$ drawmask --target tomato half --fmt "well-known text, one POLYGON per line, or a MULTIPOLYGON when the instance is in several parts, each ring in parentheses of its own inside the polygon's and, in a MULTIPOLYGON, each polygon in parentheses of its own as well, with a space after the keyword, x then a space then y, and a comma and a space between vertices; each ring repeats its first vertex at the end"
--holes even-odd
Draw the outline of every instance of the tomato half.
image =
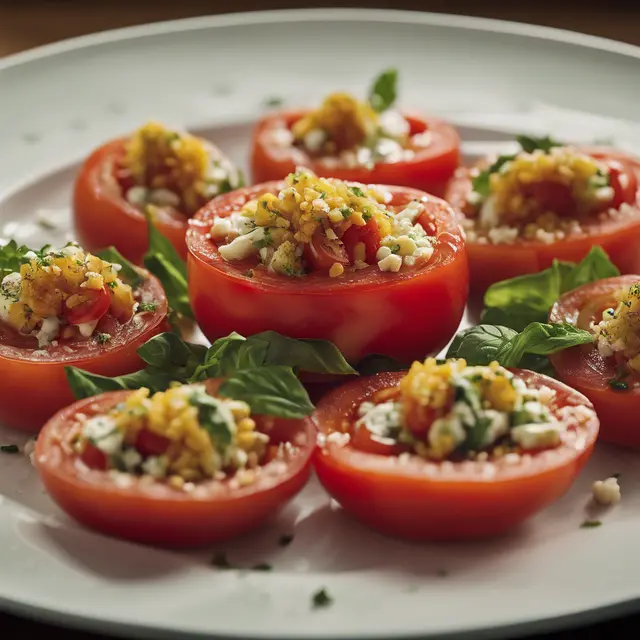
MULTIPOLYGON (((629 447, 640 448, 640 429, 637 424, 640 411, 640 385, 630 379, 628 390, 614 390, 608 382, 618 376, 618 369, 614 358, 603 358, 594 344, 585 344, 550 355, 551 361, 560 379, 589 398, 595 407, 601 422, 600 440, 629 447)), ((614 305, 613 298, 617 291, 640 281, 640 275, 627 275, 601 280, 578 288, 563 295, 550 311, 549 322, 569 322, 587 330, 592 320, 601 321, 603 310, 614 305)))
POLYGON ((107 411, 132 392, 118 391, 103 394, 77 402, 57 413, 44 427, 37 440, 35 452, 35 464, 49 494, 70 516, 86 526, 108 535, 142 543, 171 547, 199 546, 236 537, 259 526, 299 492, 307 482, 310 473, 312 452, 315 446, 315 430, 311 420, 288 420, 256 417, 257 429, 270 435, 273 445, 288 441, 292 445, 286 458, 269 461, 261 467, 257 482, 240 487, 229 479, 203 482, 191 493, 177 491, 160 482, 146 483, 135 477, 129 486, 117 485, 108 471, 87 467, 66 443, 76 429, 75 417, 79 412, 89 416, 107 411))
POLYGON ((13 428, 36 432, 57 410, 73 402, 73 396, 67 382, 64 370, 65 366, 76 366, 93 373, 109 376, 123 375, 141 369, 144 363, 135 351, 154 335, 170 329, 167 320, 167 302, 161 283, 153 276, 145 272, 145 282, 138 288, 143 298, 157 302, 155 311, 141 314, 129 322, 122 324, 109 314, 103 315, 96 328, 97 332, 108 333, 111 337, 104 345, 93 339, 59 340, 57 346, 51 345, 44 350, 39 350, 35 338, 21 335, 6 325, 0 323, 0 422, 13 428))
POLYGON ((403 268, 397 273, 382 273, 376 264, 332 278, 325 273, 313 272, 301 277, 289 277, 268 272, 255 258, 231 263, 221 258, 217 246, 208 235, 214 216, 227 216, 264 192, 278 193, 284 183, 273 182, 242 189, 221 196, 209 203, 192 218, 187 236, 190 299, 197 322, 208 339, 212 341, 235 330, 245 336, 268 330, 274 330, 291 337, 325 339, 334 342, 351 362, 356 362, 369 353, 381 353, 408 362, 439 351, 445 346, 459 325, 466 302, 468 279, 466 255, 461 231, 449 207, 443 201, 416 190, 399 187, 376 186, 392 194, 391 206, 403 207, 415 198, 423 200, 431 221, 431 231, 437 239, 434 255, 426 264, 403 268))
MULTIPOLYGON (((470 289, 472 297, 479 299, 490 285, 498 281, 530 273, 535 273, 551 266, 554 259, 577 262, 584 258, 593 246, 601 246, 607 253, 622 273, 640 273, 640 252, 636 249, 640 242, 640 192, 637 187, 640 174, 640 161, 619 152, 590 148, 588 153, 597 158, 618 163, 616 170, 612 172, 611 181, 615 194, 613 204, 619 207, 624 202, 633 206, 632 213, 604 219, 594 216, 580 223, 584 233, 550 243, 531 240, 520 240, 507 244, 493 244, 467 241, 470 272, 470 289)), ((471 190, 470 169, 460 168, 450 183, 444 196, 461 217, 465 208, 467 196, 471 190)), ((562 198, 561 194, 549 197, 562 198)))
MULTIPOLYGON (((405 539, 442 541, 477 538, 498 535, 518 525, 544 507, 561 497, 569 488, 591 453, 598 433, 598 420, 595 413, 585 424, 570 426, 564 443, 558 448, 526 454, 514 462, 506 457, 490 461, 431 462, 414 455, 399 457, 356 448, 349 433, 344 433, 345 418, 353 424, 358 406, 378 391, 396 385, 404 373, 397 372, 353 380, 326 395, 317 405, 314 420, 321 433, 315 457, 315 467, 319 480, 336 501, 348 512, 368 526, 384 534, 405 539)), ((557 391, 552 411, 567 405, 581 405, 593 409, 587 398, 558 381, 529 371, 512 370, 531 387, 547 386, 557 391)))
MULTIPOLYGON (((118 164, 124 153, 125 138, 121 138, 107 143, 94 151, 85 162, 79 172, 74 186, 73 203, 74 224, 79 242, 88 251, 94 253, 106 247, 113 245, 128 259, 137 264, 141 264, 142 258, 148 247, 148 227, 144 214, 125 199, 118 173, 118 164)), ((160 233, 168 238, 181 256, 186 259, 186 249, 184 238, 187 228, 187 216, 167 208, 161 209, 154 223, 160 233)))
POLYGON ((259 121, 254 131, 251 155, 251 169, 254 183, 283 179, 298 166, 305 166, 321 177, 333 177, 348 181, 407 186, 441 196, 447 183, 460 163, 460 138, 454 127, 441 119, 405 113, 412 135, 427 132, 431 133, 431 143, 427 147, 416 150, 413 158, 399 162, 379 163, 372 168, 363 167, 349 168, 338 165, 328 165, 311 157, 303 151, 291 146, 282 148, 274 145, 272 141, 273 131, 285 127, 290 129, 294 123, 307 114, 309 110, 297 110, 272 114, 259 121))

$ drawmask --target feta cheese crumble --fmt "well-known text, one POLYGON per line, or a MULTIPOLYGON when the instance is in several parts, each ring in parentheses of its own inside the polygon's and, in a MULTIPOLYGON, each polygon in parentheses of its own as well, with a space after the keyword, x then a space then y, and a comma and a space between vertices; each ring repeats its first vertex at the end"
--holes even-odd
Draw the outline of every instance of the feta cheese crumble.
POLYGON ((606 506, 617 504, 621 501, 621 491, 617 477, 610 477, 602 481, 596 481, 592 486, 592 493, 594 501, 601 505, 606 506))

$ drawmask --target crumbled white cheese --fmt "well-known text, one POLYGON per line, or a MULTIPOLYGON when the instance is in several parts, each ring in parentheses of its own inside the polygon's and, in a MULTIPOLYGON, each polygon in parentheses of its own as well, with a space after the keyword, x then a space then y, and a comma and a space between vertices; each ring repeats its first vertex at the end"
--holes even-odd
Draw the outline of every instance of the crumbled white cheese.
POLYGON ((142 464, 142 471, 146 474, 156 478, 162 477, 166 475, 167 467, 167 459, 162 456, 151 456, 146 458, 142 464))
POLYGON ((513 242, 518 237, 519 231, 517 227, 499 226, 488 230, 487 235, 491 243, 496 244, 508 244, 513 242))
MULTIPOLYGON (((177 207, 180 205, 180 197, 175 192, 165 188, 159 188, 148 190, 147 201, 155 205, 162 207, 168 206, 177 207)), ((226 176, 226 171, 223 176, 223 180, 226 176)))
POLYGON ((84 337, 87 338, 91 337, 97 325, 99 320, 95 320, 90 322, 82 323, 76 325, 80 334, 84 337))
POLYGON ((562 424, 553 422, 555 423, 535 423, 520 425, 513 428, 510 435, 513 440, 525 450, 556 447, 561 443, 562 424))
POLYGON ((389 401, 375 405, 371 403, 362 403, 359 413, 361 417, 356 423, 356 427, 363 426, 372 433, 380 437, 390 437, 392 433, 400 429, 402 425, 402 408, 401 404, 389 401))
POLYGON ((606 506, 618 503, 621 499, 621 492, 617 477, 610 477, 602 481, 596 481, 592 487, 592 494, 595 501, 601 505, 606 506))
POLYGON ((379 117, 379 125, 382 133, 392 138, 403 138, 409 134, 410 126, 406 118, 397 110, 389 109, 381 113, 379 117))
POLYGON ((19 299, 21 291, 22 279, 19 272, 13 272, 4 277, 0 286, 0 317, 5 320, 8 320, 10 306, 19 299))
POLYGON ((320 151, 325 142, 327 138, 326 134, 323 130, 319 129, 312 129, 304 136, 303 140, 303 144, 310 152, 314 153, 320 151))
POLYGON ((221 246, 218 249, 222 258, 228 261, 239 260, 244 259, 258 252, 259 248, 256 244, 264 240, 266 235, 264 227, 259 226, 248 233, 237 237, 229 243, 221 246))
POLYGON ((39 349, 49 345, 53 339, 58 336, 60 324, 60 320, 56 317, 49 317, 43 319, 40 329, 34 334, 38 342, 39 349))
POLYGON ((94 446, 108 455, 116 454, 121 449, 124 436, 124 432, 118 428, 115 419, 109 416, 99 415, 91 418, 86 421, 83 428, 83 434, 94 446))
POLYGON ((466 431, 459 417, 454 414, 444 418, 439 418, 434 421, 429 429, 428 436, 428 442, 431 448, 444 453, 450 453, 466 440, 466 431))
POLYGON ((126 191, 125 198, 132 206, 141 207, 148 203, 148 195, 149 191, 146 187, 140 186, 133 186, 126 191))
POLYGON ((378 261, 378 266, 381 271, 386 272, 398 272, 401 267, 403 262, 401 257, 395 254, 390 253, 390 254, 378 261))

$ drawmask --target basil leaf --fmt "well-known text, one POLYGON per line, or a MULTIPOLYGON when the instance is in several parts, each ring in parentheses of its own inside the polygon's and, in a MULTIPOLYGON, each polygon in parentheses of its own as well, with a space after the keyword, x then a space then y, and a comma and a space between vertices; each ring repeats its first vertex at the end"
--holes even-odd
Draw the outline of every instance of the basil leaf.
POLYGON ((207 393, 203 390, 197 390, 191 395, 190 402, 193 406, 197 407, 198 413, 198 421, 201 427, 205 429, 210 435, 215 443, 224 449, 230 445, 232 441, 232 432, 229 424, 222 414, 220 401, 207 393))
POLYGON ((128 283, 131 287, 136 288, 144 281, 144 279, 134 264, 128 260, 114 247, 112 246, 100 251, 96 255, 101 259, 111 263, 121 265, 121 269, 119 272, 119 277, 128 283))
POLYGON ((522 331, 532 322, 546 322, 550 309, 562 294, 572 290, 579 286, 602 279, 619 275, 618 270, 601 247, 596 246, 592 248, 582 261, 577 264, 566 262, 554 261, 551 267, 538 273, 525 275, 495 283, 486 291, 484 299, 485 309, 481 316, 481 323, 486 324, 498 324, 522 331))
POLYGON ((150 368, 122 376, 108 377, 88 372, 72 366, 66 366, 65 371, 66 377, 72 392, 76 400, 82 399, 110 391, 123 390, 134 390, 143 387, 149 388, 152 393, 167 389, 176 377, 170 372, 164 372, 150 368))
POLYGON ((239 349, 246 339, 235 331, 225 337, 217 339, 209 348, 206 352, 203 362, 196 368, 191 380, 193 382, 201 381, 207 378, 218 377, 227 373, 237 370, 237 365, 239 361, 238 354, 239 349))
POLYGON ((25 254, 31 250, 24 245, 18 246, 15 240, 10 240, 9 242, 0 248, 0 280, 10 273, 19 272, 21 265, 27 262, 25 254))
POLYGON ((464 330, 456 335, 449 348, 446 355, 447 358, 464 358, 469 365, 487 365, 497 359, 497 355, 504 346, 518 334, 508 327, 489 325, 478 325, 464 330))
POLYGON ((565 143, 557 141, 548 136, 542 137, 535 137, 524 135, 519 135, 515 138, 525 153, 530 153, 536 150, 541 150, 548 153, 552 148, 565 146, 565 143))
POLYGON ((252 413, 295 419, 302 418, 311 414, 314 408, 305 389, 290 367, 273 365, 261 367, 257 369, 248 369, 237 371, 228 378, 220 385, 219 393, 230 398, 246 402, 251 408, 252 413))
POLYGON ((525 354, 548 355, 575 346, 593 342, 593 336, 590 332, 577 328, 569 323, 547 324, 535 322, 500 347, 495 359, 502 365, 506 367, 516 367, 520 365, 525 354))
POLYGON ((409 370, 409 365, 401 363, 401 362, 390 357, 380 354, 369 354, 362 359, 356 366, 357 371, 360 375, 367 376, 382 372, 394 372, 409 370))
POLYGON ((378 113, 385 111, 396 101, 397 95, 397 81, 398 73, 395 68, 391 68, 380 74, 375 80, 370 90, 368 99, 371 106, 378 113))
POLYGON ((501 155, 486 169, 482 171, 476 176, 472 178, 472 189, 483 197, 488 197, 490 194, 490 174, 497 172, 508 162, 514 159, 515 155, 501 155))
POLYGON ((154 336, 137 349, 137 354, 148 364, 157 368, 168 368, 174 366, 186 366, 191 361, 202 362, 207 352, 207 348, 202 345, 187 343, 174 333, 168 332, 154 336))
POLYGON ((147 210, 145 214, 148 226, 148 239, 149 247, 143 258, 144 266, 159 279, 165 291, 170 309, 185 317, 193 319, 193 315, 188 296, 187 271, 186 264, 179 255, 169 240, 160 233, 153 223, 151 214, 147 210))
POLYGON ((293 339, 273 331, 266 331, 248 337, 247 341, 251 343, 262 341, 267 343, 266 357, 263 364, 289 366, 309 373, 332 374, 357 374, 356 370, 350 366, 340 351, 332 342, 316 339, 293 339))

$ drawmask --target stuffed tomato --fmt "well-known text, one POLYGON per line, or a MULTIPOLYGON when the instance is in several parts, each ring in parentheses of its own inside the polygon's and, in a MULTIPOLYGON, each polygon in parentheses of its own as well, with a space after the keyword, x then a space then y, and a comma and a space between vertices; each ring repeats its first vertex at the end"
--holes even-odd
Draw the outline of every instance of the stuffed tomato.
POLYGON ((242 186, 243 178, 239 170, 210 142, 187 133, 168 129, 157 123, 148 123, 129 136, 110 141, 93 152, 83 165, 76 180, 73 199, 73 213, 76 232, 82 244, 90 251, 97 251, 107 246, 114 246, 128 259, 140 265, 148 244, 147 216, 151 218, 160 232, 169 239, 180 255, 186 258, 185 236, 188 220, 204 203, 220 194, 242 186))
POLYGON ((549 377, 522 370, 507 370, 494 363, 488 366, 467 366, 464 360, 428 361, 414 363, 408 372, 384 373, 351 381, 326 395, 319 403, 313 417, 321 433, 314 463, 319 480, 344 509, 368 526, 383 533, 404 539, 442 541, 485 537, 502 534, 565 494, 591 453, 598 431, 598 418, 586 397, 549 377))
POLYGON ((289 176, 286 182, 272 182, 233 192, 211 202, 192 219, 187 236, 189 291, 195 318, 210 341, 236 331, 246 336, 270 329, 291 337, 325 339, 334 343, 352 364, 371 353, 383 354, 407 362, 442 349, 458 327, 466 303, 468 274, 462 233, 449 207, 442 201, 417 190, 388 186, 373 186, 316 177, 311 171, 302 169, 289 176))
POLYGON ((167 329, 167 302, 162 286, 156 278, 142 269, 122 269, 122 265, 104 260, 71 243, 59 250, 45 248, 37 253, 12 244, 2 249, 5 259, 12 247, 13 259, 5 261, 4 276, 0 285, 0 372, 3 382, 0 388, 0 423, 16 428, 36 431, 58 410, 74 400, 65 377, 65 366, 76 365, 93 373, 110 376, 126 374, 142 368, 144 364, 135 350, 153 336, 167 329))
POLYGON ((627 275, 602 280, 582 286, 562 296, 550 311, 550 322, 568 322, 593 333, 594 342, 553 354, 550 358, 559 378, 588 397, 595 407, 602 425, 599 439, 612 443, 636 448, 640 448, 640 432, 637 427, 637 418, 640 408, 640 275, 627 275))
POLYGON ((640 218, 638 177, 640 173, 640 161, 622 153, 603 148, 579 148, 556 143, 548 138, 536 139, 520 137, 521 150, 514 155, 500 157, 492 163, 487 159, 472 169, 460 168, 448 187, 445 198, 461 216, 465 230, 471 277, 470 287, 473 297, 481 296, 490 285, 500 280, 538 271, 551 266, 554 259, 578 262, 595 246, 602 246, 622 273, 640 273, 640 253, 635 249, 640 240, 640 218))
POLYGON ((254 183, 283 179, 298 166, 310 167, 317 175, 359 182, 409 186, 440 196, 460 161, 460 139, 455 129, 448 123, 438 118, 402 112, 392 108, 396 92, 396 76, 394 71, 388 71, 378 78, 369 95, 368 101, 361 101, 346 93, 330 94, 316 110, 301 109, 270 114, 258 123, 255 130, 251 155, 251 164, 254 183))
POLYGON ((44 427, 36 442, 35 463, 50 496, 72 517, 84 525, 105 534, 142 543, 173 547, 196 546, 229 539, 254 529, 275 513, 303 487, 309 477, 312 453, 316 437, 313 423, 307 418, 295 420, 252 415, 248 404, 219 395, 216 380, 204 384, 180 385, 152 394, 145 388, 134 391, 109 392, 77 402, 56 414, 44 427))

